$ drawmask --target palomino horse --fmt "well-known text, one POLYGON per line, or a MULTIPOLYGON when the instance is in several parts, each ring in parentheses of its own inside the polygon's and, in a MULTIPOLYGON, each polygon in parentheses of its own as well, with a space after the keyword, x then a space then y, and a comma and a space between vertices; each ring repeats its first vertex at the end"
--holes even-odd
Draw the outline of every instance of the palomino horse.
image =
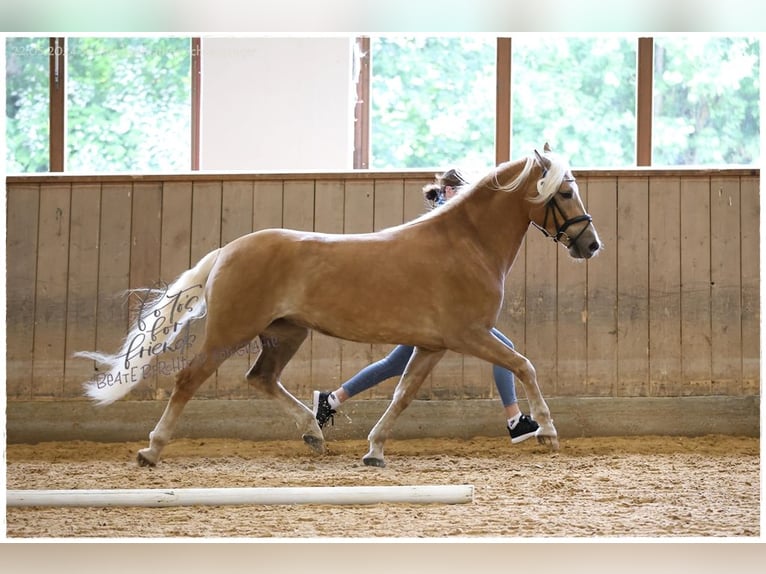
POLYGON ((282 371, 312 329, 339 338, 361 342, 411 345, 416 348, 395 390, 392 402, 369 434, 370 450, 363 460, 367 465, 384 466, 383 447, 397 417, 411 403, 419 386, 448 349, 508 368, 522 384, 534 419, 539 423, 538 441, 557 449, 558 436, 529 360, 491 335, 503 300, 505 280, 531 222, 578 259, 591 258, 602 245, 580 198, 575 180, 565 160, 552 153, 546 144, 544 153, 500 165, 443 206, 405 224, 370 234, 335 235, 279 229, 253 232, 209 253, 148 304, 118 354, 79 353, 109 366, 109 372, 86 384, 86 394, 103 405, 119 399, 141 381, 155 355, 174 348, 174 340, 188 322, 206 313, 205 333, 199 352, 177 375, 170 401, 150 437, 150 445, 137 453, 140 465, 156 465, 188 400, 225 359, 259 337, 263 349, 246 376, 248 382, 280 402, 296 421, 306 443, 318 452, 324 452, 324 437, 310 409, 288 392, 279 381, 282 371))

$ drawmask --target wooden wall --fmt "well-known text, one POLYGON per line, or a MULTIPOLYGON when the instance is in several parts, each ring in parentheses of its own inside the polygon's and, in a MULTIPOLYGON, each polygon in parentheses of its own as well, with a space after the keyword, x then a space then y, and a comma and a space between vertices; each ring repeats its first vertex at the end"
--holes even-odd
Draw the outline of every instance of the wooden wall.
MULTIPOLYGON (((593 171, 576 173, 581 191, 606 248, 588 263, 571 261, 563 250, 532 229, 508 281, 499 327, 535 364, 544 396, 739 396, 759 394, 759 170, 643 170, 593 171)), ((432 174, 420 172, 394 173, 359 172, 330 174, 205 174, 162 176, 22 176, 7 179, 7 400, 81 399, 81 384, 93 374, 93 362, 71 358, 74 351, 96 349, 113 353, 125 336, 135 300, 124 295, 127 290, 171 280, 207 252, 255 229, 281 227, 340 233, 375 231, 412 219, 424 211, 420 190, 432 174)), ((309 399, 313 390, 333 388, 366 364, 385 355, 390 347, 343 342, 314 333, 285 371, 284 382, 299 398, 309 399)), ((420 398, 495 398, 490 365, 449 352, 422 388, 420 398)), ((253 395, 242 377, 255 352, 232 357, 197 395, 208 398, 245 398, 253 395)), ((172 374, 160 372, 130 396, 141 399, 164 399, 172 386, 172 374)), ((389 398, 395 381, 388 381, 359 398, 389 398)))

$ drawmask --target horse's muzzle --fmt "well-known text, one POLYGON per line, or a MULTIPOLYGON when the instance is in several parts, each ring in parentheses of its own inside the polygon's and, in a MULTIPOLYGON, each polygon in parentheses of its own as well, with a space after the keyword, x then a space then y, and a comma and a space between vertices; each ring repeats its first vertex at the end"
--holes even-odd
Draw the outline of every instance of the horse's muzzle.
POLYGON ((571 242, 568 248, 569 255, 576 259, 589 259, 597 255, 603 246, 593 226, 589 225, 587 229, 578 236, 576 240, 571 242))

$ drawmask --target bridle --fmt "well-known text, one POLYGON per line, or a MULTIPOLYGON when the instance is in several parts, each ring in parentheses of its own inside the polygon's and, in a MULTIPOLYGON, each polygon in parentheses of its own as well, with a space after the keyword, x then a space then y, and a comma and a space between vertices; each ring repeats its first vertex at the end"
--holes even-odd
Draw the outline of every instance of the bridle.
MULTIPOLYGON (((545 204, 546 209, 542 227, 533 221, 532 224, 542 232, 547 237, 552 238, 554 242, 562 242, 563 245, 568 248, 576 242, 592 222, 592 217, 587 213, 567 219, 556 200, 557 190, 545 204), (570 237, 566 232, 570 226, 584 221, 588 222, 575 237, 570 237), (546 229, 549 215, 557 229, 555 235, 551 235, 546 229), (562 222, 559 225, 559 218, 562 222), (562 241, 566 238, 566 242, 562 241)), ((538 187, 548 173, 545 169, 540 180, 538 180, 538 187)), ((573 182, 575 179, 565 179, 562 181, 573 182)))

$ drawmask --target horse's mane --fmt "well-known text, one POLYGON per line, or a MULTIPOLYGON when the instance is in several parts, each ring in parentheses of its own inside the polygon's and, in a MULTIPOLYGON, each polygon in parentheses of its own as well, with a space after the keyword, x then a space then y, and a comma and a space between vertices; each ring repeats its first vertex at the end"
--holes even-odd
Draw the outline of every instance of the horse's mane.
MULTIPOLYGON (((469 182, 459 187, 459 193, 445 204, 436 208, 431 207, 428 211, 411 221, 403 224, 405 226, 418 223, 436 217, 460 203, 469 193, 473 188, 485 185, 499 191, 514 192, 528 179, 538 161, 534 156, 528 156, 524 161, 524 165, 521 171, 515 178, 505 185, 500 185, 497 172, 505 166, 500 166, 492 172, 475 182, 469 182)), ((552 152, 546 152, 541 155, 551 163, 543 180, 543 184, 539 191, 539 195, 529 199, 535 203, 544 203, 556 193, 570 169, 568 162, 562 157, 552 152)))
MULTIPOLYGON (((545 203, 559 188, 566 175, 570 170, 568 162, 560 156, 551 152, 544 152, 543 157, 549 161, 550 165, 543 179, 543 184, 539 190, 539 195, 529 200, 536 203, 545 203)), ((527 157, 522 171, 511 181, 502 187, 497 181, 497 171, 494 172, 493 177, 495 181, 496 189, 508 192, 512 192, 518 189, 522 183, 526 181, 537 161, 534 156, 527 157)))

